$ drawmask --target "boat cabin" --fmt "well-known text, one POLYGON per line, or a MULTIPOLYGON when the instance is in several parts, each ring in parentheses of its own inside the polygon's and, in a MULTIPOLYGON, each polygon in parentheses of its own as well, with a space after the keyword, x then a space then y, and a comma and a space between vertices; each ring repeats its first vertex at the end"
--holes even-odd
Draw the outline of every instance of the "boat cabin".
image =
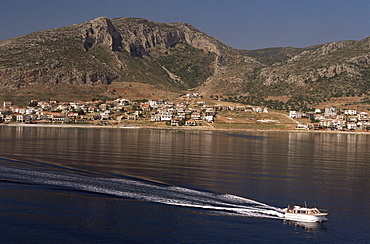
POLYGON ((294 209, 288 210, 289 213, 304 214, 319 214, 320 212, 319 210, 315 208, 313 209, 299 208, 301 209, 294 209))

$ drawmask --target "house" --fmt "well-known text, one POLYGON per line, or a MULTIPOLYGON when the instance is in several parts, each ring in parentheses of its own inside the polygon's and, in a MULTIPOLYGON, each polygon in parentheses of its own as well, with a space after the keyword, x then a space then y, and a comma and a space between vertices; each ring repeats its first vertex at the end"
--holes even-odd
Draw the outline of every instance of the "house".
POLYGON ((60 104, 57 106, 57 110, 62 110, 60 111, 67 110, 69 106, 69 104, 68 103, 62 103, 64 104, 60 104))
POLYGON ((3 104, 3 108, 5 109, 9 109, 12 105, 11 101, 4 101, 3 104))
POLYGON ((24 108, 21 108, 17 106, 14 106, 12 110, 14 113, 25 114, 26 114, 26 110, 28 109, 24 108))
POLYGON ((171 112, 165 111, 164 111, 160 114, 161 120, 162 121, 171 121, 172 117, 173 117, 171 112))
POLYGON ((299 119, 302 118, 302 113, 295 111, 291 111, 290 110, 289 115, 291 118, 295 118, 299 119))
POLYGON ((185 95, 187 96, 185 97, 190 98, 195 98, 199 96, 199 93, 189 93, 185 95))
POLYGON ((201 118, 201 113, 199 112, 193 112, 191 115, 191 119, 198 120, 202 119, 201 118))
POLYGON ((325 108, 325 112, 324 113, 325 117, 335 117, 337 114, 337 109, 333 108, 325 108))
POLYGON ((28 107, 25 112, 25 114, 29 114, 27 115, 32 114, 36 112, 36 109, 33 107, 28 107))
POLYGON ((161 121, 161 117, 160 114, 156 113, 152 113, 154 114, 151 114, 150 121, 152 122, 156 122, 161 121))
POLYGON ((350 130, 356 130, 357 128, 357 124, 353 122, 351 122, 347 124, 347 129, 350 130))
POLYGON ((345 115, 341 114, 340 114, 336 116, 336 119, 339 120, 344 120, 345 119, 345 115))
POLYGON ((261 107, 254 107, 254 112, 258 113, 262 113, 263 111, 261 107))
POLYGON ((325 120, 321 120, 319 123, 323 129, 324 128, 330 129, 332 124, 332 121, 329 119, 325 120))
POLYGON ((255 109, 251 106, 246 106, 244 111, 247 112, 253 112, 254 110, 255 109))
POLYGON ((294 118, 298 117, 297 116, 297 111, 289 111, 289 117, 294 118))
POLYGON ((179 118, 177 119, 183 120, 187 117, 186 116, 184 112, 180 113, 178 113, 173 117, 175 118, 179 118))
POLYGON ((108 109, 108 104, 104 103, 103 103, 99 105, 99 109, 100 111, 104 111, 108 109))
POLYGON ((110 114, 109 110, 104 111, 106 112, 101 112, 100 115, 101 120, 108 120, 109 118, 109 114, 110 114))
POLYGON ((204 106, 206 104, 205 101, 199 101, 197 102, 198 106, 204 106))
POLYGON ((296 128, 294 129, 301 130, 308 130, 309 128, 310 127, 306 124, 297 124, 296 128))
POLYGON ((121 98, 117 98, 119 99, 114 100, 118 105, 123 106, 128 106, 132 103, 129 102, 131 101, 126 99, 121 98))
POLYGON ((127 120, 137 120, 138 119, 138 115, 135 113, 131 114, 127 114, 127 120))
POLYGON ((197 124, 195 120, 191 119, 190 119, 186 121, 185 124, 187 126, 196 126, 197 124))
POLYGON ((51 107, 50 103, 44 101, 40 101, 39 103, 38 101, 38 107, 39 107, 46 111, 50 109, 51 107))
POLYGON ((357 122, 358 120, 358 116, 356 115, 350 115, 350 117, 349 115, 347 119, 348 121, 349 122, 357 122))
POLYGON ((357 125, 360 129, 365 130, 370 130, 370 122, 364 121, 362 122, 358 122, 357 125))
POLYGON ((13 120, 13 115, 12 114, 8 114, 6 115, 5 115, 4 119, 3 117, 4 122, 12 122, 13 120))
POLYGON ((333 120, 332 122, 335 127, 335 129, 342 130, 346 127, 346 121, 343 119, 335 119, 337 120, 333 120))
POLYGON ((149 112, 150 110, 150 104, 148 103, 141 103, 140 107, 141 107, 144 112, 149 112))
POLYGON ((60 115, 60 113, 54 113, 47 111, 39 111, 38 113, 37 111, 38 119, 39 120, 52 120, 55 114, 56 115, 60 115))
POLYGON ((368 121, 369 119, 368 114, 365 112, 360 112, 358 115, 358 119, 361 121, 368 121))
POLYGON ((172 120, 171 118, 171 126, 180 126, 180 122, 183 120, 177 118, 173 118, 172 120))
POLYGON ((27 114, 29 115, 25 115, 24 118, 24 122, 27 123, 36 123, 37 117, 37 115, 35 114, 27 114))
POLYGON ((155 108, 161 107, 161 106, 165 104, 165 101, 163 100, 149 100, 150 107, 155 108))
POLYGON ((355 110, 344 110, 344 114, 347 115, 357 115, 357 111, 355 110))
POLYGON ((85 123, 88 121, 85 119, 76 119, 75 122, 78 123, 85 123))
POLYGON ((120 112, 124 111, 124 106, 119 105, 115 105, 113 108, 114 111, 119 111, 120 112))
POLYGON ((97 112, 98 109, 97 109, 95 105, 91 105, 87 108, 87 112, 92 113, 97 112))
POLYGON ((185 113, 185 105, 181 104, 177 104, 179 105, 176 105, 175 109, 177 112, 178 113, 185 113))
POLYGON ((70 121, 68 116, 58 115, 53 115, 52 121, 55 122, 62 122, 60 123, 68 122, 70 121))
POLYGON ((320 123, 313 123, 309 125, 310 129, 317 130, 321 130, 322 129, 322 125, 321 127, 320 123))
POLYGON ((16 121, 19 122, 24 122, 24 115, 22 114, 14 114, 12 115, 16 116, 16 121))
POLYGON ((209 108, 205 111, 204 116, 204 120, 207 122, 213 122, 214 120, 215 112, 213 108, 209 108))
POLYGON ((193 108, 186 108, 185 110, 185 114, 191 114, 193 110, 191 109, 193 108))
POLYGON ((314 116, 314 120, 318 121, 321 120, 325 119, 325 117, 323 115, 319 114, 315 114, 314 116))
POLYGON ((75 119, 80 115, 78 113, 70 112, 68 112, 67 115, 68 116, 71 118, 75 119))
POLYGON ((4 110, 0 110, 0 114, 6 115, 7 114, 12 114, 12 111, 10 110, 2 109, 4 110))

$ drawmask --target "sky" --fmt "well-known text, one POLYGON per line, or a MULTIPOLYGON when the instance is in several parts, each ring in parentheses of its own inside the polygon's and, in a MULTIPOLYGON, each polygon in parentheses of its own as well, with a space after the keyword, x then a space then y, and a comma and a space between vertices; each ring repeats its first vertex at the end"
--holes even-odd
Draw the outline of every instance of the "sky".
POLYGON ((0 0, 0 40, 6 39, 46 29, 62 27, 87 21, 102 16, 110 18, 123 17, 138 17, 163 23, 182 22, 189 23, 199 30, 214 37, 233 48, 249 50, 272 47, 307 47, 313 45, 342 40, 360 40, 370 35, 370 0, 0 0))

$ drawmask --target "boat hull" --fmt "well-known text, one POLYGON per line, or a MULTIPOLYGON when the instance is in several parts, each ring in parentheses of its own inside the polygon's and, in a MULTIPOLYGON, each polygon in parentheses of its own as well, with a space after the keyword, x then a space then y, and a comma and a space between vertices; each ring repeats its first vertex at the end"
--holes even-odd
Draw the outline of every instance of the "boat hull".
POLYGON ((322 222, 327 220, 326 218, 327 214, 326 213, 314 214, 311 215, 294 213, 285 213, 285 219, 290 220, 306 222, 322 222))

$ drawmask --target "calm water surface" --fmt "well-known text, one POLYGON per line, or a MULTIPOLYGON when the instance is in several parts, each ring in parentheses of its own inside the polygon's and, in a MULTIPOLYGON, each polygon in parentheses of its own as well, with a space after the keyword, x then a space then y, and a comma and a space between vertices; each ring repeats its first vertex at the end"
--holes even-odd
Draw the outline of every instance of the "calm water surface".
POLYGON ((249 243, 262 242, 295 243, 370 243, 370 135, 310 133, 266 132, 228 132, 127 129, 105 129, 22 127, 0 126, 0 237, 3 242, 38 243, 42 242, 75 243, 127 242, 132 243, 249 243), (307 224, 283 221, 281 208, 297 203, 303 205, 305 200, 309 206, 329 209, 328 221, 321 224, 307 224))

